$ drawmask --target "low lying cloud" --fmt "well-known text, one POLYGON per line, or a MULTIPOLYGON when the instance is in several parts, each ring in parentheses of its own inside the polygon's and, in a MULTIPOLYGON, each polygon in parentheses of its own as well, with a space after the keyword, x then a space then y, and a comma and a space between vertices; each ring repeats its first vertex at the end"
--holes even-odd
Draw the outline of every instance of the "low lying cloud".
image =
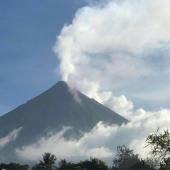
POLYGON ((56 155, 60 159, 66 158, 67 160, 76 161, 87 159, 91 157, 94 157, 102 159, 110 163, 113 158, 115 152, 116 146, 126 144, 142 157, 144 158, 149 157, 149 148, 144 147, 146 146, 145 140, 148 134, 155 131, 160 126, 160 130, 166 128, 170 128, 170 110, 162 109, 158 111, 152 112, 147 112, 142 109, 136 111, 135 116, 128 124, 120 126, 113 125, 109 126, 104 124, 100 122, 90 131, 84 134, 81 138, 77 139, 67 139, 63 137, 63 136, 66 131, 65 129, 56 134, 51 135, 47 137, 42 138, 36 142, 30 145, 21 147, 22 148, 17 148, 16 153, 21 159, 34 161, 40 159, 41 159, 43 152, 50 152, 56 155))
POLYGON ((47 137, 43 137, 35 143, 33 143, 33 144, 16 149, 16 152, 20 159, 26 160, 33 161, 40 159, 45 152, 50 152, 54 154, 59 158, 63 159, 65 158, 69 160, 75 161, 87 158, 94 157, 104 158, 108 158, 112 156, 112 152, 106 147, 103 145, 102 147, 101 140, 97 145, 97 140, 101 138, 103 138, 103 144, 106 139, 112 132, 112 127, 108 127, 103 124, 100 121, 91 131, 85 134, 79 139, 78 140, 74 139, 66 140, 63 135, 69 129, 65 129, 65 128, 59 132, 55 134, 51 134, 46 136, 47 137))
POLYGON ((6 146, 10 143, 14 141, 15 141, 19 134, 19 133, 22 129, 22 127, 15 129, 8 134, 7 136, 0 138, 0 149, 4 148, 6 146))

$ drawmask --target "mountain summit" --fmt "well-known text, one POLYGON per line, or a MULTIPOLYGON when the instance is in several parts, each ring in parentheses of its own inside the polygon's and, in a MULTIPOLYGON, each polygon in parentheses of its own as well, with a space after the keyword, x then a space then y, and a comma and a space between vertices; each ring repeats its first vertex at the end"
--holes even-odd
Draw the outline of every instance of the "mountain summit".
POLYGON ((111 110, 94 100, 81 93, 82 92, 72 90, 67 84, 66 82, 60 81, 48 90, 24 104, 20 106, 14 110, 0 117, 0 141, 6 137, 19 130, 19 135, 13 135, 14 139, 8 142, 8 144, 1 149, 0 159, 3 160, 2 155, 5 155, 9 159, 13 159, 13 155, 11 153, 11 149, 12 149, 33 143, 41 137, 47 134, 52 131, 60 131, 64 127, 72 127, 71 133, 68 134, 71 135, 76 136, 80 135, 80 132, 86 132, 93 128, 99 121, 102 121, 109 124, 117 124, 119 125, 127 122, 127 120, 111 110), (76 96, 78 99, 77 101, 76 96))

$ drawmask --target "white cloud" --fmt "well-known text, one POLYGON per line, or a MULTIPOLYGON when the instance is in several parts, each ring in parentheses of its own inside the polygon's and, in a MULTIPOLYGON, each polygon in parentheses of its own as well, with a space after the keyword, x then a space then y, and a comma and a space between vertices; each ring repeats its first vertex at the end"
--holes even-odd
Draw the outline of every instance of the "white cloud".
POLYGON ((107 138, 107 136, 109 136, 111 132, 111 127, 104 127, 104 125, 100 123, 90 132, 85 134, 84 135, 84 136, 77 140, 75 139, 66 140, 63 136, 63 135, 66 131, 65 129, 55 134, 51 134, 47 137, 43 137, 35 143, 33 143, 33 144, 16 149, 16 152, 21 159, 26 160, 33 161, 37 160, 41 158, 43 153, 48 152, 50 152, 54 154, 59 158, 65 158, 69 160, 79 160, 91 157, 107 158, 111 156, 112 152, 107 148, 106 147, 101 145, 101 143, 97 144, 97 140, 101 137, 107 138), (106 132, 106 131, 108 132, 105 134, 102 132, 106 132), (110 129, 110 132, 106 130, 110 129))
MULTIPOLYGON (((129 90, 133 97, 134 93, 132 89, 143 82, 143 88, 147 89, 148 85, 145 79, 151 78, 151 75, 158 76, 155 83, 159 85, 163 77, 167 77, 166 72, 161 72, 153 67, 155 60, 154 54, 150 54, 150 52, 159 50, 162 51, 169 49, 170 31, 169 33, 170 25, 169 19, 170 17, 170 13, 169 9, 170 3, 168 0, 141 0, 140 2, 137 0, 109 0, 104 3, 100 1, 96 1, 95 5, 87 6, 78 10, 71 25, 65 25, 57 39, 57 41, 54 50, 60 62, 60 69, 63 80, 67 81, 72 85, 89 96, 94 98, 104 104, 108 105, 108 98, 112 99, 111 96, 121 88, 125 91, 129 90), (125 89, 128 84, 129 89, 125 89), (159 75, 155 74, 159 71, 159 75)), ((159 53, 160 57, 158 63, 163 63, 162 68, 166 71, 168 71, 169 65, 169 57, 165 54, 161 57, 162 53, 159 53)), ((135 93, 141 92, 140 86, 135 93)), ((160 101, 167 100, 162 97, 160 101)), ((157 91, 159 89, 155 89, 152 85, 153 90, 157 91)), ((160 85, 159 91, 161 91, 162 86, 160 85)), ((153 93, 148 93, 151 97, 153 93)), ((169 89, 168 84, 167 87, 169 89)))
POLYGON ((56 134, 51 134, 50 136, 42 138, 36 142, 30 145, 21 147, 22 148, 17 148, 16 152, 21 159, 34 161, 40 159, 44 152, 50 152, 54 154, 59 158, 65 158, 72 161, 76 161, 86 159, 90 157, 96 157, 104 160, 111 161, 113 157, 116 146, 126 144, 142 157, 145 158, 149 156, 149 148, 144 147, 146 146, 145 141, 147 136, 151 133, 155 131, 159 126, 161 130, 165 128, 170 128, 170 110, 162 109, 158 111, 152 112, 147 112, 142 109, 138 109, 134 114, 134 117, 128 124, 120 126, 112 125, 111 126, 103 124, 104 123, 100 122, 90 131, 86 133, 78 139, 67 139, 63 137, 65 130, 63 130, 56 134))
POLYGON ((0 149, 4 148, 6 146, 10 143, 14 141, 15 141, 19 134, 19 132, 23 129, 21 127, 16 129, 15 129, 8 134, 7 136, 0 138, 0 149))
POLYGON ((127 118, 127 119, 131 119, 132 116, 133 118, 133 102, 128 100, 123 94, 122 96, 109 98, 107 102, 104 103, 113 110, 119 113, 123 116, 127 118))

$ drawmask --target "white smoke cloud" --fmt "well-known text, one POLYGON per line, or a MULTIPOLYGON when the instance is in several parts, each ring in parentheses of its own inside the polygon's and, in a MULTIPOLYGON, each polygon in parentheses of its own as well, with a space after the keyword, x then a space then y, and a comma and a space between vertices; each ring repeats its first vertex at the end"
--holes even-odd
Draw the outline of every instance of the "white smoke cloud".
MULTIPOLYGON (((93 1, 95 5, 86 6, 78 10, 71 24, 69 25, 65 25, 57 39, 57 42, 54 48, 55 53, 60 61, 60 69, 63 80, 68 81, 69 84, 77 88, 89 96, 108 106, 112 100, 115 104, 115 97, 113 100, 114 93, 123 86, 126 91, 126 86, 128 83, 128 89, 131 85, 131 89, 135 88, 135 83, 140 82, 151 76, 157 76, 156 72, 162 72, 159 70, 155 70, 150 63, 151 62, 153 66, 155 61, 149 61, 152 55, 153 60, 155 57, 150 52, 169 48, 170 32, 169 33, 170 25, 169 19, 170 15, 169 9, 170 3, 168 0, 141 0, 140 2, 137 0, 110 0, 108 1, 93 1)), ((163 65, 161 69, 166 71, 156 79, 161 80, 162 77, 166 77, 165 72, 168 72, 169 64, 167 66, 163 65)), ((161 57, 160 53, 159 63, 169 63, 169 56, 161 57)), ((135 95, 140 98, 141 94, 140 86, 135 95)), ((133 106, 126 105, 128 106, 125 110, 133 106)), ((147 88, 147 82, 143 86, 147 88)), ((124 99, 120 96, 118 100, 124 99)), ((159 85, 159 81, 155 82, 159 85)), ((152 93, 151 95, 157 96, 152 93)))
POLYGON ((19 132, 23 129, 21 127, 16 129, 15 129, 8 134, 7 136, 0 138, 0 149, 4 148, 6 146, 10 143, 14 141, 15 141, 19 134, 19 132))

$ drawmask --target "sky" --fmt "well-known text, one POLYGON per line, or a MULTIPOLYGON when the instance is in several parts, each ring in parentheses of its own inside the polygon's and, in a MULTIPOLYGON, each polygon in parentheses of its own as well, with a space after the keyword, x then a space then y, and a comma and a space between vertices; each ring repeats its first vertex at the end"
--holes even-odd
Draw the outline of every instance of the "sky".
POLYGON ((58 61, 53 52, 52 48, 56 40, 56 37, 60 32, 64 24, 70 23, 71 22, 75 12, 78 8, 85 4, 85 2, 78 0, 70 0, 72 1, 64 0, 28 0, 30 1, 24 0, 6 0, 0 2, 0 72, 0 114, 5 113, 10 110, 25 102, 33 97, 46 90, 58 81, 60 77, 57 70, 58 65, 58 61))
MULTIPOLYGON (((22 158, 27 160, 34 159, 39 159, 43 152, 50 151, 55 153, 62 158, 66 156, 69 158, 86 158, 90 156, 103 155, 102 158, 107 159, 112 157, 113 142, 116 147, 121 142, 127 144, 142 156, 146 156, 145 141, 148 134, 159 128, 161 130, 170 128, 170 105, 169 101, 170 97, 170 71, 169 67, 170 63, 170 13, 169 8, 170 4, 170 0, 108 0, 104 1, 96 0, 89 0, 85 1, 77 0, 46 0, 29 1, 23 0, 11 1, 7 0, 0 3, 0 76, 0 113, 3 114, 37 95, 50 87, 60 79, 66 81, 71 87, 79 90, 88 96, 107 106, 120 114, 129 120, 129 122, 120 126, 112 125, 108 126, 100 122, 90 131, 82 135, 81 139, 76 139, 68 140, 63 137, 65 130, 47 137, 43 137, 36 142, 16 149, 16 153, 22 158), (56 141, 59 143, 56 147, 56 141)), ((12 131, 5 137, 0 140, 0 147, 4 146, 10 142, 16 139, 23 127, 12 131)))

